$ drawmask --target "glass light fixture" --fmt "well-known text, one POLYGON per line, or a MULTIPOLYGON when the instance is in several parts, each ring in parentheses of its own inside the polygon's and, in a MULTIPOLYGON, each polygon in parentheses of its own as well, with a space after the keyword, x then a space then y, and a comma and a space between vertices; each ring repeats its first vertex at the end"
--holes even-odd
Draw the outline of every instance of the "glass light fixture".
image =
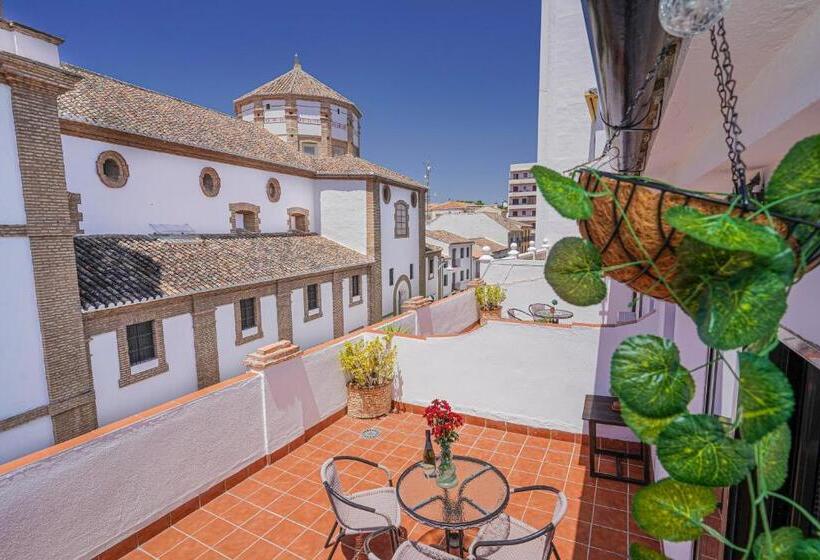
POLYGON ((659 17, 661 24, 667 33, 679 37, 686 38, 691 37, 708 29, 725 14, 731 4, 731 0, 659 0, 659 17))

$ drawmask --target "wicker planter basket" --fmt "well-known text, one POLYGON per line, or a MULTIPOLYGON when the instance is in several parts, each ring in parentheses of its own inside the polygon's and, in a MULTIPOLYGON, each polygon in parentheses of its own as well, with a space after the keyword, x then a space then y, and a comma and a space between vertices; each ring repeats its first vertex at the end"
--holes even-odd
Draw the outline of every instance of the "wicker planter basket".
POLYGON ((363 419, 375 418, 389 414, 392 407, 392 383, 388 383, 380 386, 370 387, 366 388, 350 384, 347 385, 347 411, 348 415, 354 418, 363 419))
MULTIPOLYGON (((676 249, 684 236, 666 224, 662 217, 669 208, 681 205, 692 207, 706 214, 724 213, 729 205, 726 201, 645 180, 628 182, 608 173, 598 172, 600 179, 585 170, 581 170, 575 179, 587 192, 597 192, 608 188, 615 196, 644 248, 653 259, 667 282, 674 278, 676 267, 676 249)), ((591 219, 579 221, 581 235, 598 247, 601 252, 604 267, 645 260, 644 254, 623 222, 621 211, 610 197, 597 197, 593 199, 594 212, 591 219)), ((635 265, 608 273, 612 278, 628 285, 637 291, 656 298, 671 301, 671 296, 663 284, 659 282, 658 273, 649 265, 635 265)), ((782 236, 788 237, 794 224, 775 217, 775 227, 782 236)), ((766 217, 762 214, 755 220, 761 223, 768 223, 766 217)), ((744 212, 737 209, 738 216, 744 212)))
POLYGON ((482 325, 486 324, 488 320, 493 319, 501 319, 501 306, 493 309, 479 309, 479 324, 482 325))

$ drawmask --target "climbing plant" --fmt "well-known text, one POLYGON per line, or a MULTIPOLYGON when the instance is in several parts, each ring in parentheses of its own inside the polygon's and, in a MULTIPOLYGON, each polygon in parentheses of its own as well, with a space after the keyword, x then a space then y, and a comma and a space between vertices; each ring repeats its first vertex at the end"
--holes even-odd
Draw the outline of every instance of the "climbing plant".
MULTIPOLYGON (((619 224, 645 257, 641 261, 605 266, 598 246, 581 237, 564 238, 555 244, 545 264, 545 278, 559 297, 575 305, 594 305, 606 297, 605 275, 628 266, 654 272, 672 300, 695 322, 700 341, 716 350, 727 374, 736 377, 740 393, 734 417, 727 422, 711 415, 690 413, 688 408, 696 389, 691 372, 682 366, 675 342, 653 335, 630 336, 619 345, 611 357, 611 393, 620 399, 623 419, 641 441, 656 446, 658 459, 669 476, 638 491, 631 506, 633 519, 647 534, 669 541, 687 541, 708 534, 746 557, 763 559, 820 558, 820 522, 798 504, 778 492, 785 480, 791 439, 788 426, 795 402, 791 384, 767 356, 777 343, 777 328, 786 310, 788 293, 817 257, 820 233, 820 134, 798 142, 780 162, 760 200, 732 194, 717 213, 708 214, 696 208, 675 204, 660 216, 666 228, 682 238, 675 248, 676 265, 661 267, 645 247, 639 231, 607 182, 599 182, 601 189, 590 192, 569 177, 540 166, 532 168, 539 188, 547 202, 565 218, 594 222, 598 205, 617 208, 619 224), (718 507, 713 489, 745 483, 753 504, 749 542, 733 543, 704 521, 718 507), (796 527, 769 527, 765 504, 771 500, 783 500, 808 519, 813 534, 806 535, 796 527), (723 352, 738 350, 737 368, 728 361, 723 352)), ((637 543, 629 551, 634 559, 664 558, 661 554, 637 543)), ((636 185, 646 181, 641 177, 615 176, 636 185)), ((584 168, 584 172, 600 180, 598 171, 584 168)))

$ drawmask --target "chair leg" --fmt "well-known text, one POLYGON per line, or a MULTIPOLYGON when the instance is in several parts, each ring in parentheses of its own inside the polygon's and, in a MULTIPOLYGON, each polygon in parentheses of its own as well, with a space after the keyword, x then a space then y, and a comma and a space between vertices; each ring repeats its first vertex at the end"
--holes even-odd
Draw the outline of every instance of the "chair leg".
MULTIPOLYGON (((553 543, 551 543, 550 546, 550 552, 555 555, 556 560, 561 560, 558 552, 556 547, 555 547, 553 543)), ((548 557, 549 559, 549 554, 548 557)))
MULTIPOLYGON (((333 541, 333 546, 328 556, 328 560, 331 560, 343 537, 345 533, 343 527, 339 527, 339 532, 334 542, 333 541)), ((325 544, 325 548, 330 546, 332 537, 338 526, 338 522, 334 522, 334 524, 329 534, 325 544)))

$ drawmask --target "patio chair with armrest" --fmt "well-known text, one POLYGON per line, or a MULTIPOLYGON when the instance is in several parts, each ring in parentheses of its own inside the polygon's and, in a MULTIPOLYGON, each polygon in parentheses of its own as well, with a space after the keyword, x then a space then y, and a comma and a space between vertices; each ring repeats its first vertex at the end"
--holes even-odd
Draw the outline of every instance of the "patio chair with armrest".
POLYGON ((470 554, 477 560, 489 559, 496 560, 517 560, 525 558, 529 560, 548 560, 551 553, 555 554, 557 560, 561 560, 552 543, 556 527, 565 515, 567 508, 567 499, 564 493, 554 488, 542 484, 512 489, 512 493, 539 491, 548 492, 555 495, 557 500, 553 510, 552 520, 544 527, 536 530, 525 523, 506 514, 502 514, 481 528, 470 548, 470 554))
POLYGON ((526 311, 518 308, 511 308, 507 310, 507 315, 511 318, 520 321, 531 321, 534 319, 532 315, 526 311))
POLYGON ((320 472, 323 485, 327 493, 334 514, 336 518, 325 543, 325 548, 334 545, 327 558, 332 558, 342 538, 347 535, 355 535, 378 532, 388 532, 394 549, 398 546, 400 521, 400 508, 390 471, 386 467, 362 458, 351 456, 338 456, 328 459, 322 466, 320 472), (387 478, 388 486, 347 494, 343 491, 337 466, 338 461, 355 461, 382 470, 387 478), (334 542, 333 536, 338 527, 339 531, 334 542))
MULTIPOLYGON (((389 560, 461 560, 459 558, 441 550, 425 544, 408 540, 404 542, 396 548, 389 560)), ((381 558, 373 552, 373 540, 377 538, 387 531, 383 531, 372 534, 366 539, 364 548, 368 560, 388 560, 387 558, 381 558)))

